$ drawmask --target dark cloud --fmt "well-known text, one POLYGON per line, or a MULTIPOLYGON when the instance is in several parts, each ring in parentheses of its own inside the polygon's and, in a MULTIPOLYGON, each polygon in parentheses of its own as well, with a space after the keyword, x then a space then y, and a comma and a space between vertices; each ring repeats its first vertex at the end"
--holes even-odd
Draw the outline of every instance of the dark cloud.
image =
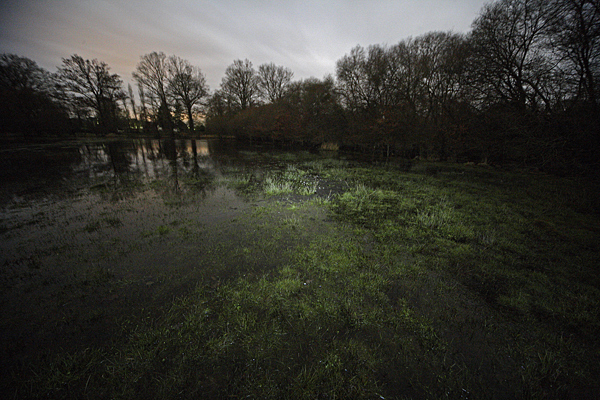
POLYGON ((235 59, 248 58, 257 66, 268 61, 291 68, 296 78, 319 77, 334 73, 336 61, 356 45, 393 44, 403 39, 435 30, 466 32, 486 0, 335 0, 331 1, 313 0, 262 1, 226 0, 203 1, 185 0, 148 2, 144 0, 8 0, 0 4, 0 52, 10 52, 31 58, 47 69, 53 70, 61 63, 61 59, 76 53, 86 58, 97 58, 108 63, 126 81, 131 81, 131 75, 141 55, 154 51, 178 55, 201 67, 213 89, 217 88, 226 68, 235 59))

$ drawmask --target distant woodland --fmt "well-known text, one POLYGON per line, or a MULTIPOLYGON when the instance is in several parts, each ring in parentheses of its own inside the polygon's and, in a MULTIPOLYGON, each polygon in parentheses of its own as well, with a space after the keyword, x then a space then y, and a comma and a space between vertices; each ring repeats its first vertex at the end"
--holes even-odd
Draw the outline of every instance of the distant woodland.
POLYGON ((143 55, 132 75, 137 87, 124 86, 122 79, 103 61, 84 59, 76 54, 64 59, 54 74, 43 69, 32 60, 12 54, 0 55, 0 136, 17 135, 27 138, 85 133, 103 135, 111 133, 157 135, 206 134, 241 138, 254 141, 318 146, 322 144, 385 155, 436 160, 520 165, 562 174, 595 174, 600 166, 600 0, 498 0, 484 6, 468 34, 432 32, 391 45, 356 46, 336 62, 336 70, 326 77, 295 80, 292 70, 269 62, 255 68, 249 60, 236 60, 228 66, 219 88, 211 92, 201 68, 179 57, 156 52, 143 55))

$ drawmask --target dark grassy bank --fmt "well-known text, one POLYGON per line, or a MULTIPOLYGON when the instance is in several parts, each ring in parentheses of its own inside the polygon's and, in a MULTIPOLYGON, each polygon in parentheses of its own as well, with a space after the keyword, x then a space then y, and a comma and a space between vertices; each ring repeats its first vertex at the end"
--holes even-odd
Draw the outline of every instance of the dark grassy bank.
MULTIPOLYGON (((141 234, 112 242, 101 233, 138 221, 126 219, 126 210, 113 210, 81 225, 81 231, 98 236, 92 244, 103 250, 106 263, 69 283, 72 293, 61 293, 60 302, 75 301, 87 290, 123 303, 111 309, 111 338, 83 341, 75 345, 56 346, 15 365, 6 381, 6 398, 175 399, 209 398, 302 399, 595 399, 600 395, 600 345, 596 339, 600 328, 600 216, 599 188, 580 180, 470 166, 425 163, 413 165, 409 172, 392 164, 376 166, 306 155, 280 156, 273 162, 288 162, 288 167, 260 176, 229 170, 213 187, 232 188, 251 202, 226 206, 209 232, 193 214, 177 214, 177 208, 198 200, 190 193, 163 197, 174 212, 138 228, 141 234), (104 265, 130 265, 132 251, 138 264, 151 249, 170 261, 170 269, 122 272, 104 265)), ((89 319, 99 310, 80 311, 89 319)))

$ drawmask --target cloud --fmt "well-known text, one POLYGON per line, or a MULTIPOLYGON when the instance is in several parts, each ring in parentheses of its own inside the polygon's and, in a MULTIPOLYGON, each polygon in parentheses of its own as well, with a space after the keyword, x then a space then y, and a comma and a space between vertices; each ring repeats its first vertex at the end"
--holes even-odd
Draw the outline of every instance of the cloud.
POLYGON ((8 0, 0 5, 0 52, 10 52, 31 58, 47 69, 54 70, 66 58, 73 54, 104 61, 127 82, 131 82, 131 75, 141 55, 154 51, 177 55, 202 68, 212 89, 217 89, 226 68, 236 59, 249 59, 256 65, 271 62, 293 69, 296 79, 335 73, 335 62, 356 45, 394 44, 410 36, 416 36, 434 30, 466 31, 486 0, 334 0, 330 1, 312 0, 263 1, 227 0, 202 1, 182 0, 175 1, 115 0, 8 0))

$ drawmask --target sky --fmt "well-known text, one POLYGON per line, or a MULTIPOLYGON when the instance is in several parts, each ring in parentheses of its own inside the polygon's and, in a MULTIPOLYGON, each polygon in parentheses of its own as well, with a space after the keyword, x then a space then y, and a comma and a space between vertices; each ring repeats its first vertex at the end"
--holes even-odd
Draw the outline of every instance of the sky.
POLYGON ((335 73, 335 63, 356 46, 389 45, 433 31, 468 32, 472 23, 488 0, 212 0, 0 0, 0 53, 11 53, 31 59, 53 73, 63 60, 76 53, 86 59, 96 59, 108 63, 112 73, 118 73, 125 83, 134 83, 131 75, 142 55, 155 51, 184 58, 202 69, 212 90, 218 89, 227 67, 237 59, 249 59, 255 67, 270 62, 289 68, 294 72, 294 79, 319 78, 335 73))

